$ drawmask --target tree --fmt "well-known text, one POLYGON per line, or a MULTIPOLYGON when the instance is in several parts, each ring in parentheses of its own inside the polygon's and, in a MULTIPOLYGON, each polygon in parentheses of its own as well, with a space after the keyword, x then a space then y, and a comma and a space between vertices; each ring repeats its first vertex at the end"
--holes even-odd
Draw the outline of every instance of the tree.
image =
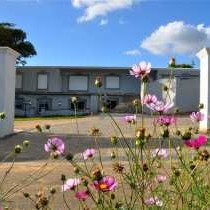
POLYGON ((22 29, 16 28, 15 29, 15 25, 11 23, 0 23, 0 46, 7 46, 15 50, 20 53, 20 55, 17 60, 17 64, 20 64, 25 65, 26 63, 25 58, 27 58, 36 55, 37 53, 32 43, 26 40, 27 39, 27 35, 26 34, 22 29))

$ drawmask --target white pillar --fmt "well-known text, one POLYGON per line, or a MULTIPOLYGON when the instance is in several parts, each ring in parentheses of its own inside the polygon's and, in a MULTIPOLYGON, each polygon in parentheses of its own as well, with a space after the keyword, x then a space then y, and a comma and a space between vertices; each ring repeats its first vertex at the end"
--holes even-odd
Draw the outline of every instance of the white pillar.
POLYGON ((203 121, 200 122, 200 131, 203 132, 208 132, 210 129, 210 118, 209 120, 210 112, 210 48, 204 48, 199 52, 197 53, 197 57, 199 57, 200 61, 200 104, 203 104, 204 106, 203 110, 202 108, 202 114, 203 112, 205 116, 203 121))
POLYGON ((19 55, 20 54, 10 48, 6 47, 0 47, 0 112, 4 112, 6 114, 6 118, 2 121, 0 121, 0 137, 3 137, 13 132, 14 124, 14 112, 15 94, 15 90, 16 70, 16 60, 19 55))

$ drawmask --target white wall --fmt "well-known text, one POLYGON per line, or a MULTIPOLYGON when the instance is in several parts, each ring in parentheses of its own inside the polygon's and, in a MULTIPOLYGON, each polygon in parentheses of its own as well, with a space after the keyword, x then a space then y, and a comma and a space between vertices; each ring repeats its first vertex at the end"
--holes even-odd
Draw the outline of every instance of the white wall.
POLYGON ((210 48, 205 48, 198 52, 197 56, 200 58, 200 104, 201 102, 204 106, 205 107, 201 110, 204 114, 204 120, 200 122, 200 131, 205 132, 206 132, 210 131, 210 121, 209 117, 210 113, 210 48))
POLYGON ((5 112, 6 116, 6 119, 0 122, 0 137, 2 137, 9 134, 13 132, 14 122, 14 112, 15 92, 16 71, 15 64, 16 66, 16 58, 17 58, 19 54, 15 51, 7 47, 0 47, 0 112, 5 112))

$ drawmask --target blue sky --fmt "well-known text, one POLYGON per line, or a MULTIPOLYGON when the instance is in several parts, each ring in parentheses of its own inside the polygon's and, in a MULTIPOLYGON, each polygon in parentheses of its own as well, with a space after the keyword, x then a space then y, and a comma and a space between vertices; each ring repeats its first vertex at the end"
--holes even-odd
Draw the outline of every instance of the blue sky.
POLYGON ((0 0, 0 22, 12 22, 27 32, 28 40, 33 43, 37 51, 38 55, 28 60, 28 65, 49 65, 102 66, 130 66, 143 60, 151 62, 153 67, 166 67, 170 57, 175 56, 178 63, 192 63, 193 59, 198 66, 198 61, 195 57, 195 53, 204 46, 210 46, 210 0, 143 0, 145 1, 137 0, 0 0))

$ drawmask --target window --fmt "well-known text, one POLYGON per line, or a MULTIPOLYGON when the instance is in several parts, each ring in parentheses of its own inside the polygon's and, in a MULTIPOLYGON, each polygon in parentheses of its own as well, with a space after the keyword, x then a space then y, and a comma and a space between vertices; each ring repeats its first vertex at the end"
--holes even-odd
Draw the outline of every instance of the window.
MULTIPOLYGON (((77 111, 85 111, 86 109, 86 100, 80 100, 76 103, 76 107, 77 111)), ((71 102, 70 103, 70 109, 73 110, 75 109, 75 105, 71 102)))
POLYGON ((106 76, 106 88, 111 89, 119 89, 119 76, 106 76))
POLYGON ((49 103, 47 102, 43 102, 45 103, 39 103, 38 111, 41 112, 43 112, 49 110, 49 103))
POLYGON ((119 100, 117 99, 108 99, 107 102, 107 107, 110 109, 108 110, 112 110, 119 104, 119 100))
POLYGON ((22 98, 16 98, 15 101, 15 108, 18 109, 23 110, 24 108, 24 99, 22 98))
POLYGON ((40 98, 42 99, 38 99, 38 112, 41 113, 39 112, 44 112, 50 110, 51 110, 51 101, 52 103, 51 99, 50 99, 40 98))
POLYGON ((48 85, 48 75, 46 74, 38 74, 38 89, 47 89, 48 85))
POLYGON ((86 76, 70 76, 69 79, 69 90, 85 91, 89 90, 88 89, 88 77, 86 76))
POLYGON ((17 74, 16 77, 16 87, 17 89, 21 89, 22 87, 22 74, 17 74))

